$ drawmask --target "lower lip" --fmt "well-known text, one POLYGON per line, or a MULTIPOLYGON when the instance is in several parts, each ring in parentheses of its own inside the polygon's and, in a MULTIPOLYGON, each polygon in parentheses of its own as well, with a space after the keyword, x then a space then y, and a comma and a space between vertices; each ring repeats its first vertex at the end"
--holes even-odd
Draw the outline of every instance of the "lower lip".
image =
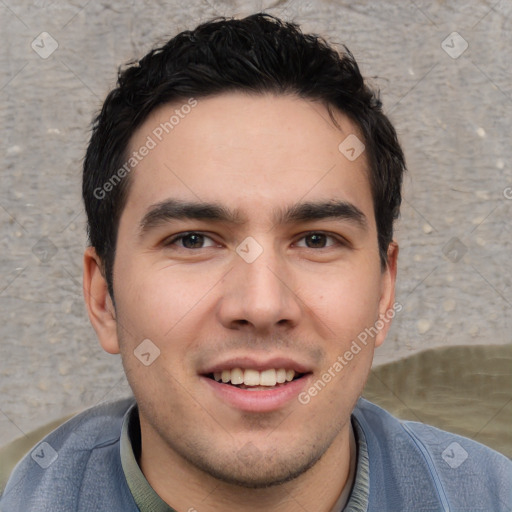
POLYGON ((293 400, 298 400, 298 396, 305 387, 309 379, 309 374, 292 381, 284 385, 268 390, 253 390, 241 389, 231 385, 218 382, 210 378, 202 376, 201 378, 221 401, 225 402, 237 409, 249 412, 269 412, 277 410, 281 408, 293 400))

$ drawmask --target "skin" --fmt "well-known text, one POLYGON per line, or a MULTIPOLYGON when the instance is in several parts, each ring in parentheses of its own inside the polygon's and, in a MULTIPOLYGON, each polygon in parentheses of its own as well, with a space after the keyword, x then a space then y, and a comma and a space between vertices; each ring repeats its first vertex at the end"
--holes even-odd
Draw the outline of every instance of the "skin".
MULTIPOLYGON (((180 511, 195 509, 205 512, 228 510, 250 511, 271 510, 282 512, 301 509, 330 512, 348 478, 350 415, 369 375, 375 347, 384 341, 390 322, 305 406, 295 399, 270 412, 241 411, 218 398, 198 373, 208 364, 244 354, 263 359, 275 356, 291 357, 307 365, 312 372, 304 378, 306 392, 366 328, 371 326, 393 306, 398 248, 393 241, 388 250, 388 266, 382 270, 365 154, 350 162, 337 147, 350 134, 360 134, 356 126, 343 114, 335 112, 340 129, 333 124, 324 105, 292 96, 228 94, 203 99, 138 165, 132 176, 127 202, 120 219, 114 273, 115 312, 95 250, 88 247, 84 260, 84 291, 90 318, 105 351, 121 354, 127 377, 139 405, 142 446, 140 466, 149 483, 168 504, 180 511), (140 222, 153 205, 169 199, 213 202, 239 211, 242 223, 183 219, 159 223, 141 235, 140 222), (350 219, 305 220, 288 224, 279 222, 274 211, 301 202, 320 202, 333 200, 346 201, 358 208, 366 218, 365 227, 350 219), (143 339, 150 339, 161 353, 150 366, 143 365, 133 352, 143 339), (250 235, 264 250, 254 262, 248 263, 235 252, 238 245, 250 235), (195 249, 181 241, 169 242, 171 236, 192 230, 210 238, 195 238, 195 249), (321 236, 306 237, 312 231, 321 236)), ((171 104, 154 111, 131 139, 130 150, 138 149, 157 126, 168 119, 179 105, 171 104)))

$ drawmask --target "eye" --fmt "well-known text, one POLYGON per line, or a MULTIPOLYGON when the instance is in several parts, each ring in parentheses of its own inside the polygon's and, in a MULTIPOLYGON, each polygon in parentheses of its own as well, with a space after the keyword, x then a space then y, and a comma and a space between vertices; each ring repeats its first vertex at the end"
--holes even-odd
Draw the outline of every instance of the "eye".
POLYGON ((312 232, 302 237, 296 245, 300 247, 313 248, 320 249, 332 246, 341 243, 340 241, 331 236, 324 233, 318 232, 312 232), (302 240, 305 243, 301 243, 302 240), (330 241, 332 243, 327 243, 330 241))
POLYGON ((164 246, 172 246, 179 242, 179 247, 187 249, 203 249, 201 248, 216 246, 217 244, 209 237, 203 234, 196 232, 191 232, 187 233, 183 233, 175 236, 165 241, 164 246))

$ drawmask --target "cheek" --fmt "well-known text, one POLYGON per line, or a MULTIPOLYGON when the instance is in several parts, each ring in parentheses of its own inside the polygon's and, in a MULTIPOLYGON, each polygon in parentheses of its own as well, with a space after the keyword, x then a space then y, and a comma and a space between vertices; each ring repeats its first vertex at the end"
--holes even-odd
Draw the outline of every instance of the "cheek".
POLYGON ((199 310, 197 293, 186 287, 176 289, 175 280, 163 278, 162 274, 145 276, 141 271, 138 278, 130 283, 126 282, 119 294, 120 300, 117 306, 118 316, 118 327, 123 365, 129 382, 137 399, 143 401, 150 407, 157 406, 163 399, 162 390, 165 390, 165 400, 169 400, 175 408, 181 408, 183 394, 180 384, 190 378, 188 355, 189 348, 194 342, 195 326, 197 326, 192 313, 199 310))
POLYGON ((126 282, 124 286, 120 286, 119 300, 120 320, 126 323, 129 331, 137 335, 152 338, 164 342, 170 337, 174 337, 176 331, 184 319, 201 309, 204 296, 213 285, 210 281, 212 277, 205 279, 199 276, 169 268, 155 271, 133 271, 132 275, 138 275, 137 279, 126 282))
POLYGON ((321 284, 302 288, 305 297, 304 302, 312 309, 315 314, 331 331, 331 335, 341 336, 344 340, 348 337, 355 337, 363 330, 374 323, 378 318, 378 308, 380 296, 380 275, 368 268, 366 272, 349 271, 331 275, 321 280, 321 284))

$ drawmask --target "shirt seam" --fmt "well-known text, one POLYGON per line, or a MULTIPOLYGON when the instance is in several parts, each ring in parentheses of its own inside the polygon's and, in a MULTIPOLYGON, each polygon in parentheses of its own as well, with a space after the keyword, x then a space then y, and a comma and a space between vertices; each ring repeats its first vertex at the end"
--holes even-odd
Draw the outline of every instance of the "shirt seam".
POLYGON ((444 512, 450 512, 451 510, 450 505, 445 490, 435 466, 434 462, 430 453, 423 442, 419 438, 408 424, 402 421, 401 425, 405 432, 406 432, 423 455, 431 476, 437 493, 443 507, 444 512))

